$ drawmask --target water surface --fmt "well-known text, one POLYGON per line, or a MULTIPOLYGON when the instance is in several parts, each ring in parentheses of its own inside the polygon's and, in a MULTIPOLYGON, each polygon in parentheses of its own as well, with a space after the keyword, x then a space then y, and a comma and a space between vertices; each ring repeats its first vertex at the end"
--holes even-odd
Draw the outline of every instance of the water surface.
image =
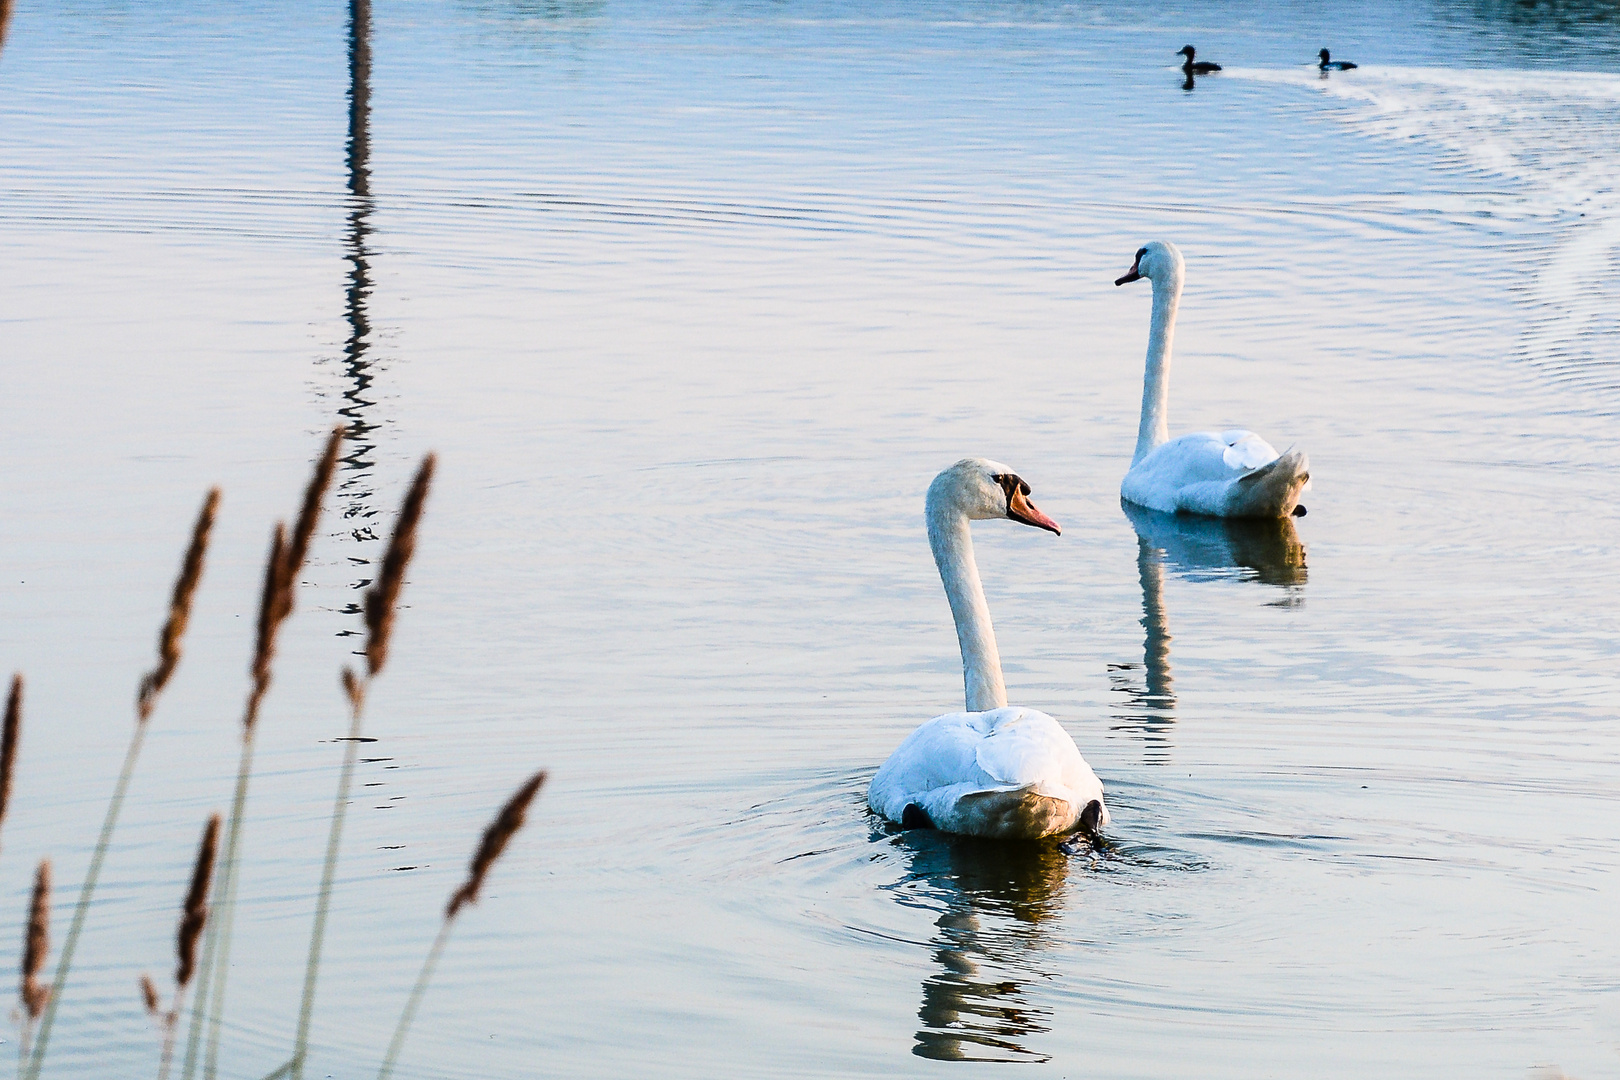
POLYGON ((21 770, 0 859, 1 940, 19 931, 34 859, 56 860, 60 928, 89 853, 191 514, 210 483, 227 496, 185 661, 158 714, 53 1043, 51 1076, 141 1075, 158 1056, 134 979, 165 972, 196 829, 228 800, 260 562, 272 520, 290 514, 323 430, 342 421, 351 437, 262 721, 227 1028, 226 1076, 261 1077, 288 1054, 344 714, 337 677, 362 627, 357 605, 417 456, 436 448, 441 463, 389 668, 375 689, 315 1023, 319 1075, 367 1076, 488 815, 531 768, 552 770, 535 815, 451 940, 401 1076, 999 1075, 1010 1061, 1044 1075, 1620 1076, 1617 593, 1620 205, 1619 23, 1609 6, 1446 3, 1317 9, 1259 2, 1134 11, 1077 4, 377 3, 357 26, 344 6, 17 5, 0 60, 0 341, 7 435, 0 661, 30 678, 21 770), (984 522, 975 534, 1013 699, 1059 717, 1108 787, 1115 824, 1098 852, 1010 851, 888 831, 863 806, 870 773, 914 724, 961 704, 960 659, 920 521, 928 479, 967 453, 1016 467, 1064 536, 984 522), (1176 241, 1188 258, 1171 400, 1174 430, 1243 425, 1312 456, 1309 516, 1275 532, 1125 515, 1116 494, 1135 436, 1149 294, 1110 285, 1147 238, 1176 241), (1188 40, 1228 69, 1185 90, 1174 54, 1188 40), (1363 67, 1323 79, 1310 62, 1322 44, 1363 67))

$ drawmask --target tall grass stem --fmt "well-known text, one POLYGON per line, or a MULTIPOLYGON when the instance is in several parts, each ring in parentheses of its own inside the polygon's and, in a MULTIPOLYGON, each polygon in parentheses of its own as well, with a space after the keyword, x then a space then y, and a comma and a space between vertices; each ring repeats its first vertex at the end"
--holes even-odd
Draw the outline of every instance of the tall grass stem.
POLYGON ((378 1075, 378 1080, 389 1080, 410 1027, 416 1014, 454 923, 453 918, 446 918, 443 922, 414 985, 397 1025, 378 1075))
POLYGON ((307 1051, 321 953, 346 813, 363 725, 364 691, 360 690, 351 673, 346 669, 344 674, 351 704, 351 722, 330 823, 329 834, 307 961, 294 1053, 291 1062, 292 1080, 301 1080, 307 1051))

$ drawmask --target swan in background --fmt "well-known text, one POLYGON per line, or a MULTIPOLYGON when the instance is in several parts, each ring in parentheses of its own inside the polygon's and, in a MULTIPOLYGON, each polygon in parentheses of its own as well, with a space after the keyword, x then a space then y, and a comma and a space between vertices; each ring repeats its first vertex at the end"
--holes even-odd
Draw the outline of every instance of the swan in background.
POLYGON ((975 560, 968 522, 1003 517, 1060 534, 1059 526, 1028 501, 1030 486, 1004 465, 970 457, 939 473, 928 489, 925 514, 929 540, 953 614, 962 655, 967 711, 939 716, 921 725, 899 746, 872 779, 867 799, 873 811, 905 827, 934 827, 948 832, 1004 839, 1037 838, 1083 828, 1093 832, 1110 822, 1101 784, 1066 731, 1052 717, 1032 709, 1008 707, 998 649, 975 560))
POLYGON ((1358 65, 1353 62, 1345 61, 1331 61, 1330 52, 1326 47, 1319 51, 1319 69, 1324 71, 1331 70, 1343 71, 1356 69, 1358 65))
POLYGON ((1154 240, 1138 250, 1131 269, 1115 281, 1116 286, 1147 277, 1153 285, 1153 299, 1139 436, 1130 469, 1122 482, 1121 493, 1126 501, 1165 513, 1196 513, 1219 517, 1285 517, 1304 513, 1297 500, 1310 481, 1305 452, 1293 449, 1281 456, 1264 439, 1245 429, 1187 434, 1171 441, 1168 436, 1167 407, 1172 339, 1184 274, 1183 256, 1173 244, 1154 240))
POLYGON ((1190 75, 1218 72, 1222 70, 1221 65, 1211 62, 1203 61, 1195 62, 1196 49, 1190 44, 1184 46, 1178 53, 1186 58, 1181 70, 1190 75))

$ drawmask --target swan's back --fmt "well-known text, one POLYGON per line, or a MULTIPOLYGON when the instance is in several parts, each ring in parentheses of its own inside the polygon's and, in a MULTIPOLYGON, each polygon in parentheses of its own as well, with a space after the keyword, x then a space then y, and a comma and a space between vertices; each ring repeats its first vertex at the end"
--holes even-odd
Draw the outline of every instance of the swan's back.
POLYGON ((1164 513, 1196 513, 1217 516, 1284 517, 1290 513, 1309 478, 1306 457, 1298 450, 1282 456, 1261 437, 1242 428, 1219 432, 1196 432, 1160 444, 1132 466, 1121 484, 1121 494, 1128 502, 1164 513))
POLYGON ((936 827, 960 834, 998 837, 1036 837, 1069 831, 1080 824, 1090 802, 1097 802, 1095 826, 1108 824, 1101 784, 1081 756, 1072 738, 1052 717, 1032 709, 1008 707, 980 712, 944 714, 920 726, 901 744, 873 778, 869 791, 869 806, 892 821, 904 822, 908 805, 918 807, 936 827))

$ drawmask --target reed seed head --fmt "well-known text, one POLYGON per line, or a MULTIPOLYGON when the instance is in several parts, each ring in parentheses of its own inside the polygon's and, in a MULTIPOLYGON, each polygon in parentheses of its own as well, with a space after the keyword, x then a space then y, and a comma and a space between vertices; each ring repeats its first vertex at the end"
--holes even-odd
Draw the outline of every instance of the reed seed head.
POLYGON ((277 524, 267 561, 259 611, 257 638, 252 673, 254 683, 244 718, 244 728, 251 728, 256 722, 259 706, 269 687, 277 634, 281 625, 293 610, 295 588, 312 540, 324 498, 335 468, 341 439, 341 429, 334 429, 307 485, 302 506, 290 537, 283 522, 277 524))
POLYGON ((40 982, 39 976, 44 967, 49 949, 49 927, 51 876, 51 862, 47 859, 41 861, 37 870, 21 968, 21 995, 24 1008, 30 1021, 38 1018, 50 997, 50 986, 40 982))
POLYGON ((217 813, 210 817, 201 840, 190 886, 185 900, 177 938, 178 962, 176 972, 176 985, 182 989, 188 984, 195 970, 196 946, 208 917, 207 896, 214 869, 221 818, 217 813))
POLYGON ((374 677, 381 671, 386 661, 397 604, 406 569, 414 551, 417 527, 436 464, 435 454, 428 454, 424 459, 402 505, 377 581, 365 597, 365 612, 368 630, 366 651, 369 675, 374 677))
POLYGON ((153 1016, 157 1016, 161 1006, 159 993, 153 981, 148 974, 142 973, 139 984, 144 1005, 148 1013, 153 1016))
POLYGON ((252 672, 254 683, 243 725, 250 729, 256 721, 259 705, 269 687, 276 634, 280 621, 277 611, 284 590, 286 535, 285 524, 278 522, 273 533, 270 551, 267 556, 258 619, 256 644, 252 672))
POLYGON ((323 501, 335 469, 343 433, 341 426, 332 430, 322 456, 316 463, 315 468, 305 492, 302 506, 284 555, 287 564, 286 611, 282 617, 291 612, 296 579, 304 564, 321 511, 323 501))
POLYGON ((452 895, 446 910, 446 919, 453 918, 464 905, 476 902, 485 877, 511 838, 524 823, 527 809, 547 777, 543 769, 526 781, 508 801, 493 822, 486 828, 479 846, 471 861, 467 881, 452 895))
POLYGON ((14 675, 7 701, 3 725, 0 731, 0 823, 3 823, 9 802, 20 730, 23 684, 23 677, 19 673, 14 675))
POLYGON ((194 526, 192 537, 173 591, 168 617, 160 633, 157 666, 142 679, 138 694, 137 708, 139 721, 148 720, 155 705, 157 697, 171 677, 181 658, 180 644, 188 623, 196 590, 201 576, 210 535, 215 519, 220 498, 220 489, 214 488, 208 494, 194 526))
POLYGON ((351 668, 345 666, 342 673, 343 686, 350 702, 352 710, 358 714, 363 707, 365 688, 364 684, 351 668))

